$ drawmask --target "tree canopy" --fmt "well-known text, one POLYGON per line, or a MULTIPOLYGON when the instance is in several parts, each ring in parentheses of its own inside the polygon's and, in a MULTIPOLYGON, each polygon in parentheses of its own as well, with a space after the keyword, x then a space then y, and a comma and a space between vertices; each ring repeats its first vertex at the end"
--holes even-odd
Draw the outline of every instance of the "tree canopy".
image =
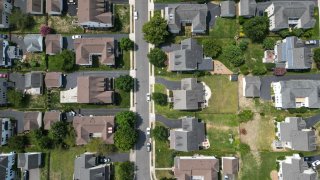
POLYGON ((267 17, 261 16, 257 16, 255 17, 250 19, 243 24, 243 28, 244 32, 248 38, 249 37, 252 41, 257 42, 262 42, 268 34, 269 32, 269 21, 267 17))
POLYGON ((266 37, 268 38, 264 39, 263 44, 263 48, 266 50, 273 50, 276 43, 276 40, 274 38, 266 37))
POLYGON ((223 55, 224 59, 232 63, 235 67, 239 67, 240 66, 245 62, 244 59, 242 52, 242 49, 241 51, 240 47, 234 45, 231 45, 227 46, 227 47, 223 49, 223 55))
POLYGON ((167 55, 159 48, 154 48, 152 49, 151 49, 149 53, 147 55, 148 58, 150 63, 157 67, 163 67, 165 66, 165 62, 167 59, 167 55))
POLYGON ((114 145, 112 144, 105 144, 105 142, 100 138, 92 138, 86 146, 85 146, 87 151, 90 152, 96 152, 101 155, 105 153, 110 153, 115 152, 116 149, 114 145))
POLYGON ((13 106, 17 108, 22 107, 24 101, 23 94, 22 92, 16 91, 12 89, 11 89, 7 91, 7 94, 8 102, 13 105, 13 106))
POLYGON ((204 54, 209 57, 215 58, 221 53, 222 49, 220 44, 221 43, 216 40, 212 39, 205 39, 202 41, 204 54))
POLYGON ((27 144, 28 144, 28 140, 26 136, 22 135, 17 135, 15 136, 14 136, 8 139, 8 145, 10 149, 13 149, 19 152, 22 152, 27 144))
POLYGON ((162 93, 155 92, 151 94, 153 95, 151 96, 155 103, 162 106, 166 106, 167 104, 167 95, 162 93))
POLYGON ((136 142, 137 140, 138 134, 136 130, 134 128, 125 126, 125 127, 118 128, 115 133, 114 139, 115 141, 115 146, 119 149, 123 151, 127 151, 131 149, 136 142))
POLYGON ((163 126, 156 126, 152 131, 152 137, 153 137, 157 140, 161 141, 165 141, 168 140, 168 135, 169 137, 168 130, 168 129, 163 126))
POLYGON ((19 30, 23 32, 24 31, 31 28, 34 24, 34 20, 32 16, 28 14, 24 14, 20 9, 16 8, 15 7, 9 17, 9 19, 10 25, 19 30))
POLYGON ((134 87, 134 78, 133 78, 129 75, 121 75, 120 77, 116 78, 115 83, 116 88, 122 90, 126 92, 130 92, 134 87))
POLYGON ((54 143, 59 144, 63 143, 64 138, 68 135, 68 125, 67 123, 62 121, 60 121, 53 123, 49 132, 50 137, 53 139, 54 143))
POLYGON ((134 112, 130 111, 124 111, 117 113, 115 118, 116 120, 117 125, 121 127, 134 127, 134 126, 136 122, 136 114, 134 112))
POLYGON ((144 39, 148 42, 153 44, 157 46, 165 42, 167 37, 169 34, 168 30, 167 29, 167 24, 166 20, 159 15, 160 14, 155 14, 150 20, 150 21, 144 24, 142 30, 144 34, 144 39))
POLYGON ((117 173, 119 177, 117 177, 117 179, 126 180, 132 180, 134 177, 134 164, 132 162, 126 161, 127 162, 120 163, 119 168, 116 168, 117 173))
POLYGON ((125 37, 127 38, 122 38, 120 41, 120 46, 121 50, 125 50, 125 51, 129 50, 133 50, 134 46, 134 42, 129 39, 131 38, 129 38, 125 37))
POLYGON ((313 50, 313 59, 316 64, 318 69, 320 69, 320 48, 316 48, 314 49, 313 50))

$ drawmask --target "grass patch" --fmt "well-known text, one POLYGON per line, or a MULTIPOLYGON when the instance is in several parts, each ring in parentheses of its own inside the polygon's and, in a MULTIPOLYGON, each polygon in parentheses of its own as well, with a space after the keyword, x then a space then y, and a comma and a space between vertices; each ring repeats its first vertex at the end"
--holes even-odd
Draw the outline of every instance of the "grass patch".
POLYGON ((206 123, 212 123, 216 125, 217 126, 223 126, 234 127, 238 127, 239 124, 238 119, 236 114, 197 114, 197 118, 205 120, 206 123))
POLYGON ((238 146, 238 139, 237 141, 235 140, 239 138, 238 137, 237 129, 231 129, 227 130, 218 128, 215 128, 213 124, 208 123, 207 126, 207 135, 209 139, 210 143, 210 148, 207 150, 212 151, 213 151, 215 155, 231 154, 235 154, 237 152, 238 146))
POLYGON ((252 69, 258 64, 265 66, 262 63, 262 59, 264 55, 264 50, 261 44, 257 44, 249 43, 247 50, 244 53, 245 60, 245 64, 248 65, 249 68, 252 69))
POLYGON ((174 179, 174 176, 172 171, 168 170, 157 170, 155 171, 156 173, 155 172, 157 179, 167 178, 171 179, 170 178, 174 179))
POLYGON ((216 18, 216 21, 214 26, 209 32, 209 36, 215 38, 219 39, 224 38, 232 38, 232 39, 237 35, 237 31, 239 27, 237 22, 236 19, 218 18, 216 18))
MULTIPOLYGON (((171 167, 173 166, 174 150, 169 149, 169 141, 159 141, 155 140, 155 160, 155 167, 158 168, 166 168, 171 167)), ((156 126, 165 126, 161 124, 162 123, 156 122, 156 126)))
POLYGON ((320 28, 319 25, 319 11, 318 7, 315 7, 314 10, 314 17, 316 20, 316 22, 314 28, 312 30, 312 39, 318 39, 320 38, 320 34, 319 29, 320 28))

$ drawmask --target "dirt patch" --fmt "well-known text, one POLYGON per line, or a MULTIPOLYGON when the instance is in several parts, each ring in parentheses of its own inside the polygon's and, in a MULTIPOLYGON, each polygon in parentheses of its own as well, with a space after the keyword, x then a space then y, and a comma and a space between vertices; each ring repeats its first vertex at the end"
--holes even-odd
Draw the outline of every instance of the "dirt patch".
POLYGON ((278 180, 278 175, 276 170, 272 170, 270 173, 270 176, 272 180, 278 180))
POLYGON ((240 126, 241 130, 242 129, 244 128, 247 132, 247 134, 245 135, 241 135, 240 138, 241 142, 245 143, 249 145, 251 149, 251 151, 256 151, 258 150, 257 143, 258 138, 259 134, 259 122, 261 119, 260 114, 256 113, 255 112, 253 120, 250 121, 246 123, 242 123, 240 126))
POLYGON ((211 74, 229 75, 233 74, 233 72, 227 68, 224 64, 217 60, 214 60, 213 62, 213 66, 214 68, 212 72, 211 70, 211 74))

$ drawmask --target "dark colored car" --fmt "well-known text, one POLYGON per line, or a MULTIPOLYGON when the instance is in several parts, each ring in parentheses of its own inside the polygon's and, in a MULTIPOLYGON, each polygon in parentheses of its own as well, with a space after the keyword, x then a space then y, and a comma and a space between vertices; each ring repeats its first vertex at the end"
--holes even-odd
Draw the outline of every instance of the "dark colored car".
POLYGON ((8 35, 4 34, 0 34, 0 38, 7 39, 8 37, 8 35))
POLYGON ((27 170, 23 171, 23 180, 29 180, 29 172, 30 171, 27 170))

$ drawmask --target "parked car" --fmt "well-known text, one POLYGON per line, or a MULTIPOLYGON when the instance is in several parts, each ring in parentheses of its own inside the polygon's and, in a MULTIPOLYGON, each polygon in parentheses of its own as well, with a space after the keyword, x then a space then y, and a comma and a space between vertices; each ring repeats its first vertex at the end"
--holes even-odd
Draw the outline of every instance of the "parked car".
POLYGON ((98 158, 98 162, 102 164, 106 163, 110 163, 111 162, 111 158, 102 156, 99 156, 98 158))
POLYGON ((148 103, 151 99, 151 97, 150 93, 148 93, 147 92, 146 97, 148 103))
POLYGON ((149 137, 150 135, 150 127, 147 127, 146 129, 146 133, 149 137))
POLYGON ((7 39, 8 37, 8 35, 4 34, 0 34, 0 38, 7 39))
POLYGON ((313 164, 310 164, 314 167, 318 166, 319 164, 320 166, 320 160, 317 160, 311 163, 313 164))
POLYGON ((138 18, 138 12, 136 11, 134 11, 134 19, 137 20, 138 18))
POLYGON ((76 4, 76 1, 74 0, 68 0, 68 4, 76 4))
POLYGON ((82 38, 82 36, 80 35, 74 35, 73 34, 72 39, 82 38))
POLYGON ((8 74, 1 73, 0 76, 0 78, 7 78, 8 76, 8 74))
POLYGON ((309 45, 313 45, 317 44, 316 40, 309 40, 304 42, 306 43, 304 44, 309 45))
POLYGON ((147 147, 147 151, 150 152, 151 150, 151 143, 149 141, 146 146, 147 147))

